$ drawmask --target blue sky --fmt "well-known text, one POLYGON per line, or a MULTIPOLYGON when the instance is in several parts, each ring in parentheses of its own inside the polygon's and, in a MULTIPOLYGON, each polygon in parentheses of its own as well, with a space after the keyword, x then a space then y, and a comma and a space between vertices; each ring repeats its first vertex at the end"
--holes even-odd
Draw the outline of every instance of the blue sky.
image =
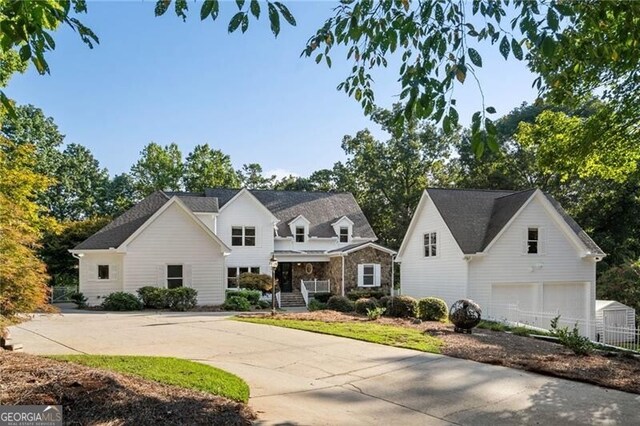
MULTIPOLYGON (((252 24, 247 33, 226 34, 227 23, 236 9, 235 3, 225 2, 221 4, 221 15, 217 21, 199 21, 199 4, 188 3, 192 9, 186 24, 172 13, 156 19, 153 13, 154 1, 120 2, 89 2, 89 13, 80 19, 100 36, 100 44, 90 51, 72 30, 63 27, 56 34, 56 50, 48 55, 52 75, 40 76, 31 68, 23 75, 15 76, 6 89, 7 94, 21 104, 33 103, 55 120, 68 142, 80 143, 90 148, 103 166, 113 174, 127 171, 137 159, 143 146, 152 141, 162 144, 177 143, 185 156, 196 144, 207 143, 229 154, 236 167, 253 162, 261 163, 265 171, 286 171, 305 176, 317 169, 326 168, 345 158, 340 146, 342 137, 368 127, 378 136, 385 138, 379 128, 365 117, 358 103, 335 88, 347 76, 351 66, 343 55, 334 52, 332 69, 299 56, 306 41, 331 13, 333 2, 286 2, 299 23, 297 27, 284 26, 277 40, 271 35, 266 18, 252 24)), ((494 47, 480 49, 485 67, 479 73, 488 106, 495 106, 500 116, 522 102, 534 100, 533 77, 522 62, 504 60, 494 47)), ((387 108, 399 99, 398 62, 393 60, 389 68, 374 73, 377 104, 387 108)), ((472 113, 480 108, 480 95, 470 78, 456 93, 462 124, 468 124, 472 113)))

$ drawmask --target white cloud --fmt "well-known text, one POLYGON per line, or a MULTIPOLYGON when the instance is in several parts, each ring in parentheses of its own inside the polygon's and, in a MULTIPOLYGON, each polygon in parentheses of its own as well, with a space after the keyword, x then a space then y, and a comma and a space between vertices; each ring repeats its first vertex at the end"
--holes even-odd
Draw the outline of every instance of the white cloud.
POLYGON ((285 169, 279 168, 277 169, 268 170, 264 172, 263 171, 263 175, 267 177, 271 177, 271 176, 275 175, 277 179, 281 179, 290 176, 299 177, 300 175, 294 172, 285 169))

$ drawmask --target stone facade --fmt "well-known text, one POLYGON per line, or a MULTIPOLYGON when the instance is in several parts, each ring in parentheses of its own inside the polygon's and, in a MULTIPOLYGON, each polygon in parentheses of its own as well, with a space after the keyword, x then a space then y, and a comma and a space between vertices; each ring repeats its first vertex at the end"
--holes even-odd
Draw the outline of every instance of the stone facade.
MULTIPOLYGON (((392 259, 390 254, 371 247, 367 247, 349 254, 344 257, 345 273, 344 272, 345 288, 345 294, 357 288, 358 280, 358 264, 380 264, 381 274, 380 280, 382 285, 373 289, 390 292, 392 281, 392 259)), ((327 275, 325 277, 331 280, 332 293, 339 295, 342 293, 342 260, 341 256, 331 257, 326 270, 327 275)))
POLYGON ((329 268, 329 262, 294 262, 292 265, 292 285, 293 291, 301 291, 301 280, 315 280, 313 279, 322 280, 331 279, 328 272, 329 268))

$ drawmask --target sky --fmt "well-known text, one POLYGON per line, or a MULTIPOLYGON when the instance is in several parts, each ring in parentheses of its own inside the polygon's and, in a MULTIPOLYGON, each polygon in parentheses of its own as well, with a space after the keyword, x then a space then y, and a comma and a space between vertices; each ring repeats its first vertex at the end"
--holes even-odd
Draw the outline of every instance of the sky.
MULTIPOLYGON (((176 142, 186 157, 195 145, 206 143, 229 154, 236 169, 247 163, 259 162, 268 174, 306 176, 315 170, 332 167, 334 163, 346 159, 341 147, 342 136, 367 128, 382 140, 387 136, 365 116, 359 104, 335 87, 349 75, 351 65, 341 51, 333 54, 332 68, 299 55, 306 42, 331 14, 334 3, 326 1, 300 1, 286 2, 298 22, 295 28, 283 23, 280 35, 274 39, 265 16, 258 22, 252 21, 248 33, 226 34, 227 23, 237 9, 234 2, 222 2, 219 20, 199 20, 200 5, 190 1, 189 19, 185 23, 170 11, 164 16, 156 18, 153 12, 155 1, 105 1, 88 3, 88 14, 78 17, 100 37, 100 44, 90 50, 70 28, 62 27, 55 34, 56 50, 47 55, 52 74, 40 76, 32 66, 25 74, 15 76, 4 91, 20 104, 33 104, 52 116, 69 143, 78 143, 87 146, 112 175, 128 171, 145 145, 152 141, 163 145, 176 142)), ((494 47, 480 46, 484 67, 478 72, 487 105, 495 106, 499 117, 525 101, 531 102, 537 93, 530 87, 534 77, 521 62, 503 59, 494 47)), ((389 68, 374 71, 376 102, 386 109, 399 100, 398 60, 391 60, 389 68)), ((481 108, 480 93, 471 78, 463 86, 456 88, 457 106, 463 125, 469 125, 472 113, 481 108)))

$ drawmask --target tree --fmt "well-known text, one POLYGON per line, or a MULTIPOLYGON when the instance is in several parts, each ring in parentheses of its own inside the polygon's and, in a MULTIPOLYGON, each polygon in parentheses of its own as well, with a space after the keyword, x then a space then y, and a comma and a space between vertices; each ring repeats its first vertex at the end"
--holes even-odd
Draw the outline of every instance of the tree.
POLYGON ((628 261, 623 264, 609 268, 608 270, 600 275, 596 289, 598 299, 610 300, 614 300, 632 307, 636 310, 636 320, 640 322, 640 263, 637 261, 628 261))
POLYGON ((107 187, 109 183, 109 178, 107 170, 100 167, 98 160, 94 158, 88 148, 77 144, 69 144, 62 153, 60 163, 55 173, 56 181, 45 193, 43 203, 47 208, 50 215, 61 221, 68 220, 79 220, 99 214, 103 214, 106 208, 107 187))
POLYGON ((35 252, 43 229, 52 227, 56 224, 42 216, 42 208, 33 202, 49 183, 46 177, 34 172, 35 158, 33 145, 19 145, 0 136, 0 210, 0 284, 0 335, 3 334, 4 327, 16 319, 20 313, 31 312, 46 305, 48 296, 46 267, 35 252))
POLYGON ((77 221, 70 221, 62 222, 57 228, 45 230, 44 234, 42 246, 38 251, 39 255, 46 264, 48 273, 51 278, 50 285, 59 285, 78 282, 77 260, 72 257, 68 251, 108 224, 112 219, 109 217, 94 217, 85 220, 77 221))
POLYGON ((248 164, 244 164, 241 170, 238 171, 242 187, 245 187, 249 189, 269 189, 273 186, 276 176, 274 175, 267 177, 263 175, 263 170, 260 164, 256 163, 252 163, 248 164))
POLYGON ((133 179, 128 173, 123 173, 113 177, 109 182, 107 186, 106 203, 104 210, 102 213, 109 216, 116 216, 122 213, 139 201, 137 196, 133 179))
POLYGON ((299 176, 289 175, 278 180, 273 184, 273 189, 277 190, 286 191, 312 191, 315 189, 311 181, 307 178, 299 176))
POLYGON ((425 188, 429 186, 447 186, 451 184, 446 173, 445 165, 450 152, 450 148, 459 136, 455 134, 448 136, 423 122, 416 120, 401 121, 397 119, 402 112, 401 105, 396 105, 393 110, 377 110, 373 115, 374 121, 382 126, 390 135, 390 139, 384 143, 375 139, 368 130, 359 131, 355 136, 345 136, 342 143, 343 149, 348 156, 347 164, 338 163, 334 168, 334 180, 346 186, 335 185, 337 189, 353 192, 382 243, 394 248, 398 247, 411 220, 413 212, 425 188))
POLYGON ((178 146, 174 143, 163 147, 155 143, 151 142, 142 149, 141 153, 141 157, 131 169, 131 174, 138 197, 143 198, 157 190, 171 190, 175 191, 183 189, 181 184, 183 172, 182 155, 178 146))
POLYGON ((198 192, 202 192, 205 188, 218 187, 227 187, 234 188, 239 187, 241 183, 238 175, 233 168, 230 157, 219 150, 212 149, 207 143, 203 145, 197 145, 191 153, 187 157, 184 166, 184 184, 187 191, 198 192))

